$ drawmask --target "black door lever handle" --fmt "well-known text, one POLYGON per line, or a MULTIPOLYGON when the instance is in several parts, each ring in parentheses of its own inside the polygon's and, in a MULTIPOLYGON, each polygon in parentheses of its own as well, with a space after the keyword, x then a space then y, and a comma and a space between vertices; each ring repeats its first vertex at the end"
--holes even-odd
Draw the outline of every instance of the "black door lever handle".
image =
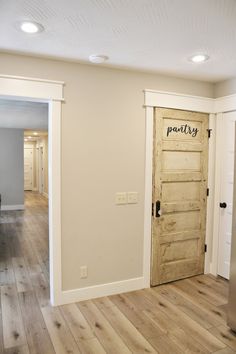
POLYGON ((159 212, 160 212, 160 210, 161 204, 159 200, 157 201, 156 202, 156 217, 160 217, 161 216, 159 212))
POLYGON ((220 203, 220 208, 226 208, 227 206, 228 205, 224 202, 222 203, 220 203))

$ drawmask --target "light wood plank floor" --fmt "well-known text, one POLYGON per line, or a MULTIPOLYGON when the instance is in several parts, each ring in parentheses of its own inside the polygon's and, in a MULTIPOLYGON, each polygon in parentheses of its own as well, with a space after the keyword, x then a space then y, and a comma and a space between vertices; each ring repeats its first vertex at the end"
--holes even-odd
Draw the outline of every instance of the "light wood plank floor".
POLYGON ((105 353, 111 354, 142 353, 177 354, 190 353, 210 353, 227 354, 236 353, 236 335, 230 331, 226 324, 226 315, 228 284, 225 280, 208 275, 203 275, 148 289, 52 308, 49 303, 48 240, 48 220, 47 200, 36 193, 26 192, 26 211, 2 212, 0 218, 0 353, 9 354, 55 354, 92 353, 96 354, 105 353))

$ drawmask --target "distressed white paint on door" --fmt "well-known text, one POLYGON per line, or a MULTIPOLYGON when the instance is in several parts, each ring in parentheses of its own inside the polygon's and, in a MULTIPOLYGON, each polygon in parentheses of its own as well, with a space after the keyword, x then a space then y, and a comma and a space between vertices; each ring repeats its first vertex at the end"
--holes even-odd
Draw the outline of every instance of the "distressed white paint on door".
POLYGON ((220 201, 221 203, 224 202, 227 204, 227 208, 220 208, 220 215, 219 238, 218 270, 218 274, 224 278, 229 279, 230 254, 231 254, 232 216, 233 191, 234 169, 234 156, 235 136, 235 132, 236 112, 223 113, 223 124, 221 133, 222 137, 222 148, 221 155, 222 159, 221 164, 221 178, 220 201))
POLYGON ((24 190, 32 190, 33 188, 33 149, 31 148, 24 148, 24 190))
POLYGON ((157 108, 155 116, 153 172, 153 201, 155 205, 152 226, 152 254, 151 285, 155 285, 203 273, 204 267, 204 252, 206 221, 207 175, 208 147, 208 114, 170 109, 157 108), (157 211, 161 209, 161 213, 157 211))

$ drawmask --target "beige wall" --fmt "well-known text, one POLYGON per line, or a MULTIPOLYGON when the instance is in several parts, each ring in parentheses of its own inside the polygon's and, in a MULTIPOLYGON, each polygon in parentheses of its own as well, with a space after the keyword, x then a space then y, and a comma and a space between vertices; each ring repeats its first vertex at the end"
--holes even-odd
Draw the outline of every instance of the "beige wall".
POLYGON ((2 54, 0 58, 1 73, 65 81, 65 102, 62 108, 62 254, 63 288, 70 289, 128 279, 142 276, 144 192, 145 117, 143 89, 147 88, 210 97, 214 97, 213 84, 162 76, 154 74, 118 70, 89 65, 2 54), (124 191, 139 191, 140 199, 139 204, 119 206, 114 205, 115 193, 124 191), (88 279, 80 279, 80 265, 88 265, 88 279))
POLYGON ((22 206, 24 205, 24 150, 23 129, 13 129, 1 128, 0 131, 0 192, 2 200, 2 206, 6 206, 6 207, 19 205, 22 206))
POLYGON ((236 78, 231 78, 233 79, 226 80, 219 82, 214 85, 214 97, 216 98, 229 95, 234 94, 236 93, 236 78))

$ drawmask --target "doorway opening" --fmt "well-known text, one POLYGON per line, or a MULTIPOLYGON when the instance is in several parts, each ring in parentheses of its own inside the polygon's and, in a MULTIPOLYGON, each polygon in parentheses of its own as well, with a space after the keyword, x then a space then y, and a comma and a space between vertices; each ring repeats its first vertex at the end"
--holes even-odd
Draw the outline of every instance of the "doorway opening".
MULTIPOLYGON (((59 305, 63 303, 61 259, 61 171, 61 103, 63 100, 63 82, 31 78, 6 75, 0 75, 0 99, 24 101, 39 103, 45 103, 48 108, 48 126, 49 146, 48 163, 49 169, 48 173, 49 209, 49 265, 50 287, 50 301, 52 305, 59 305)), ((23 148, 22 153, 23 156, 23 148)), ((23 180, 23 172, 22 177, 23 180)))
POLYGON ((0 219, 0 237, 1 241, 0 264, 1 271, 4 275, 1 280, 1 286, 12 286, 17 293, 33 291, 40 304, 45 305, 49 303, 50 299, 49 245, 48 210, 48 134, 47 130, 48 124, 48 104, 30 102, 19 100, 0 99, 0 134, 1 138, 0 147, 1 153, 0 157, 1 175, 0 185, 2 204, 2 209, 0 219), (39 184, 39 174, 44 177, 40 179, 44 184, 39 184), (40 152, 44 151, 40 164, 40 152))

